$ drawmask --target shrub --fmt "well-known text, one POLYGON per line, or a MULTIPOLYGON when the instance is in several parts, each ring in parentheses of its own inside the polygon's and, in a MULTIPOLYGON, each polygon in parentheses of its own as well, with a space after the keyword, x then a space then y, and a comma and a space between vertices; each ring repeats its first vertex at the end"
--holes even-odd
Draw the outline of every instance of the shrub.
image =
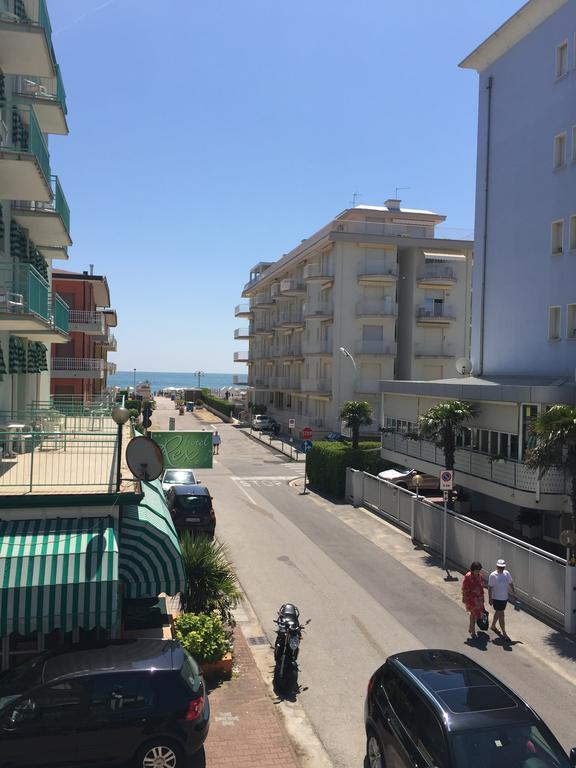
POLYGON ((310 485, 319 490, 341 498, 345 493, 346 471, 347 467, 365 471, 376 475, 381 471, 391 465, 380 457, 380 452, 373 449, 380 449, 380 442, 360 442, 358 449, 353 449, 349 443, 316 442, 307 457, 307 466, 310 485))
POLYGON ((222 620, 217 610, 207 613, 193 614, 189 613, 178 616, 174 622, 176 633, 176 638, 184 648, 188 652, 201 664, 207 662, 214 662, 222 659, 225 654, 232 651, 232 645, 230 633, 226 631, 222 620))
POLYGON ((202 401, 217 411, 229 417, 233 415, 234 411, 234 404, 224 399, 221 399, 213 396, 206 390, 202 390, 202 401))
POLYGON ((141 413, 142 401, 137 399, 127 399, 125 402, 125 407, 129 410, 136 410, 138 415, 141 413))

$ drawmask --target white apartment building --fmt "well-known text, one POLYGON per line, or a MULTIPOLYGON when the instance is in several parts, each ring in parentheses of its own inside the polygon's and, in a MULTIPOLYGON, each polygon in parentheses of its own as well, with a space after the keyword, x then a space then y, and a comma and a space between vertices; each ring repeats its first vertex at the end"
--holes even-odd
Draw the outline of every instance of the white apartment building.
POLYGON ((250 303, 236 307, 236 316, 249 319, 248 326, 235 331, 235 338, 248 340, 248 350, 235 353, 235 361, 248 363, 253 402, 267 406, 267 411, 286 427, 289 419, 295 419, 297 430, 310 425, 319 437, 325 431, 340 430, 339 412, 345 400, 368 400, 374 411, 373 432, 379 429, 379 381, 384 378, 435 379, 452 373, 456 358, 469 354, 469 335, 472 241, 463 238, 453 239, 438 228, 446 218, 434 212, 401 208, 400 200, 390 199, 382 206, 358 206, 348 209, 276 262, 261 262, 252 269, 242 294, 250 303))
POLYGON ((555 541, 567 522, 561 515, 569 510, 568 486, 561 472, 549 472, 541 480, 522 463, 530 443, 530 424, 534 417, 553 404, 576 404, 576 45, 576 0, 531 0, 460 64, 479 73, 479 110, 471 361, 473 375, 436 382, 382 381, 382 424, 394 431, 383 435, 383 458, 436 474, 442 466, 443 456, 429 444, 402 437, 432 404, 447 399, 464 399, 476 402, 480 411, 462 441, 456 462, 456 482, 470 491, 471 510, 486 510, 513 520, 523 508, 541 511, 542 537, 555 541))

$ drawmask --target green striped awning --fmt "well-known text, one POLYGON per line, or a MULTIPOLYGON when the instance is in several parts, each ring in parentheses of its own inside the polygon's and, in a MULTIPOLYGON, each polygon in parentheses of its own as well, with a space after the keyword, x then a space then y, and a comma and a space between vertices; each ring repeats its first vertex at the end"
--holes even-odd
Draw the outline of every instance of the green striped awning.
POLYGON ((122 508, 120 531, 119 577, 124 586, 124 595, 128 598, 155 597, 162 593, 173 596, 185 589, 185 575, 180 544, 165 500, 160 481, 142 482, 143 500, 137 505, 127 505, 122 508))
POLYGON ((69 518, 9 521, 0 522, 0 637, 15 632, 26 634, 36 631, 46 633, 56 629, 67 631, 77 628, 92 629, 96 627, 111 628, 117 623, 118 601, 118 553, 115 520, 111 517, 96 518, 69 518))

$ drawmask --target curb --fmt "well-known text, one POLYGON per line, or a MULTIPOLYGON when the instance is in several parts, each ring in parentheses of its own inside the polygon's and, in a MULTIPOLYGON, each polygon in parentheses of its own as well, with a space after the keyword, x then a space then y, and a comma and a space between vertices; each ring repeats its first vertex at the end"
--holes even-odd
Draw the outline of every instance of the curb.
MULTIPOLYGON (((268 443, 252 434, 251 432, 242 430, 242 434, 265 447, 273 450, 281 454, 291 461, 298 463, 304 463, 305 458, 295 458, 277 447, 272 443, 268 443)), ((298 451, 296 452, 303 457, 306 455, 298 451)))

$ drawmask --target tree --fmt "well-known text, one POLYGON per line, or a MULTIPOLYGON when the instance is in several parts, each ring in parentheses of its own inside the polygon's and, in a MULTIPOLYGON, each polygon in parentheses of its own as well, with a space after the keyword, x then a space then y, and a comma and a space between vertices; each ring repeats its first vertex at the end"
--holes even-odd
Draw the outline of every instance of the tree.
POLYGON ((472 403, 464 401, 448 401, 431 407, 428 411, 419 417, 419 436, 429 440, 444 452, 445 469, 453 470, 456 445, 456 438, 463 433, 466 423, 477 414, 477 407, 472 403))
POLYGON ((346 421, 346 425, 352 430, 352 446, 354 449, 358 448, 360 427, 362 425, 368 425, 372 423, 371 415, 372 409, 368 402, 352 401, 346 401, 343 406, 340 413, 340 418, 346 421))
POLYGON ((206 613, 217 609, 224 621, 233 624, 232 609, 236 607, 242 598, 233 567, 230 562, 228 551, 225 546, 203 535, 194 536, 186 530, 181 539, 181 544, 187 587, 182 599, 184 610, 194 613, 206 613))
MULTIPOLYGON (((570 495, 571 499, 572 529, 576 532, 576 407, 568 405, 555 405, 532 421, 531 430, 532 434, 536 436, 536 445, 527 452, 525 463, 529 468, 539 471, 541 477, 553 468, 557 468, 564 471, 571 481, 570 495)), ((570 547, 570 560, 574 557, 574 547, 570 547)))

